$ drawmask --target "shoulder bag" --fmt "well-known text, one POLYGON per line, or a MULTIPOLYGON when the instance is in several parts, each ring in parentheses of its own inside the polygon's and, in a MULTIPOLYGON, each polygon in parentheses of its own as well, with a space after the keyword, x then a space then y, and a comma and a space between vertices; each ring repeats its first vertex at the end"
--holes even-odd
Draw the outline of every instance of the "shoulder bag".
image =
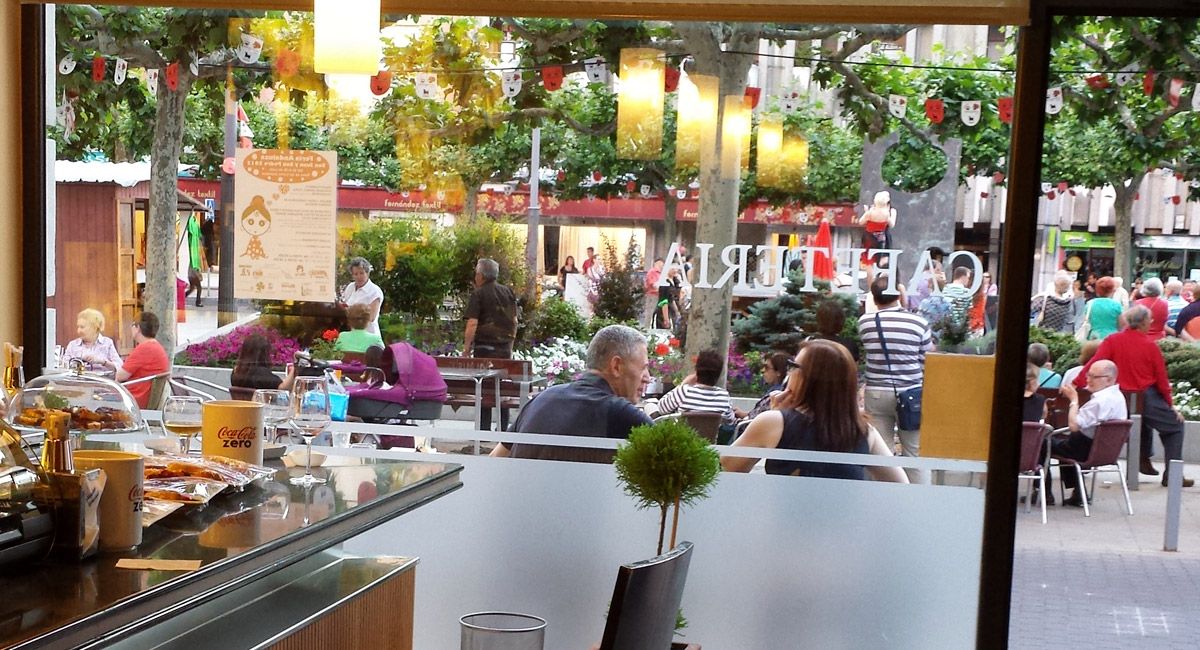
MULTIPOLYGON (((904 431, 916 431, 920 429, 921 415, 921 406, 923 387, 917 386, 901 392, 897 391, 895 379, 893 375, 891 382, 897 402, 897 427, 904 431)), ((889 373, 892 372, 889 353, 881 324, 880 314, 876 312, 874 320, 885 360, 889 373)))
POLYGON ((1092 302, 1088 300, 1081 324, 1075 333, 1075 339, 1081 343, 1089 340, 1091 334, 1090 313, 1092 302))

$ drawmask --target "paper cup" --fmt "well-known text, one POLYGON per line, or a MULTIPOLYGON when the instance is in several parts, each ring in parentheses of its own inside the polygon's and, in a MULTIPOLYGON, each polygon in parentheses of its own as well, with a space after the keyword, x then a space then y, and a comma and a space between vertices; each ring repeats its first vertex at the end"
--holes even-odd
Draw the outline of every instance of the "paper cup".
POLYGON ((213 456, 221 456, 259 465, 263 464, 263 405, 257 402, 234 400, 220 400, 204 402, 202 414, 202 455, 206 457, 213 456))
POLYGON ((142 517, 144 460, 141 455, 129 452, 98 450, 80 450, 73 453, 74 464, 77 469, 102 469, 106 475, 106 481, 100 502, 100 527, 99 548, 103 551, 123 551, 137 546, 142 540, 142 517))

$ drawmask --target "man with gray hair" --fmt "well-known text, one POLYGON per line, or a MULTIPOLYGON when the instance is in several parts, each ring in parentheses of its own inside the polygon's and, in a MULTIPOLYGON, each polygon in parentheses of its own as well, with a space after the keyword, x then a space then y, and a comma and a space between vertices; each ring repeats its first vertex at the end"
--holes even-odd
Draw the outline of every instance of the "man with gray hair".
MULTIPOLYGON (((483 258, 477 261, 474 280, 475 289, 470 295, 465 313, 466 323, 464 339, 464 355, 480 358, 510 359, 512 355, 512 348, 517 329, 517 302, 514 292, 508 287, 497 283, 499 265, 495 260, 483 258)), ((482 430, 491 430, 491 409, 483 409, 480 419, 482 430)), ((501 430, 508 430, 508 409, 501 408, 501 430)))
MULTIPOLYGON (((1086 386, 1089 370, 1098 363, 1106 360, 1115 363, 1119 370, 1118 385, 1124 393, 1136 393, 1142 417, 1140 472, 1154 476, 1159 473, 1151 462, 1153 441, 1152 430, 1157 430, 1163 445, 1166 460, 1181 459, 1184 428, 1182 415, 1173 407, 1171 390, 1162 351, 1148 333, 1152 319, 1150 311, 1143 305, 1134 305, 1121 314, 1127 328, 1105 337, 1096 353, 1073 382, 1078 389, 1086 386)), ((1194 482, 1190 479, 1183 479, 1184 487, 1191 487, 1194 482)), ((1162 484, 1167 485, 1167 476, 1164 470, 1162 484)))
POLYGON ((1179 315, 1182 310, 1188 303, 1182 296, 1183 284, 1178 278, 1171 278, 1165 285, 1165 298, 1168 306, 1167 329, 1167 333, 1173 336, 1177 335, 1176 323, 1179 315))
MULTIPOLYGON (((587 353, 588 371, 575 382, 552 386, 539 394, 522 408, 513 428, 513 432, 625 439, 633 427, 651 423, 650 418, 635 405, 649 379, 646 339, 639 331, 623 325, 610 325, 598 331, 591 341, 587 353)), ((583 462, 611 463, 615 450, 500 443, 490 455, 583 462)))

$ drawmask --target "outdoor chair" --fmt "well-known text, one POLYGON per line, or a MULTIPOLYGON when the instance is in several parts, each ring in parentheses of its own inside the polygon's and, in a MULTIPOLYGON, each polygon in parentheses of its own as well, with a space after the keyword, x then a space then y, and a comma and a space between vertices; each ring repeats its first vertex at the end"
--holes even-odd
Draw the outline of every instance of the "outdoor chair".
POLYGON ((123 382, 122 385, 126 387, 146 383, 151 383, 151 388, 149 398, 147 405, 147 410, 161 410, 168 392, 167 390, 171 376, 170 371, 123 382))
POLYGON ((230 395, 231 390, 209 381, 185 375, 177 374, 170 377, 169 384, 172 395, 199 397, 203 401, 211 401, 225 398, 230 395), (197 384, 204 388, 198 388, 191 384, 197 384))
POLYGON ((651 559, 620 566, 599 650, 640 650, 648 648, 670 648, 675 629, 676 617, 682 598, 693 546, 691 542, 684 541, 669 552, 651 559))
MULTIPOLYGON (((1132 425, 1132 420, 1111 420, 1097 425, 1092 446, 1087 459, 1081 462, 1068 458, 1057 456, 1052 456, 1052 462, 1058 462, 1061 472, 1066 471, 1066 466, 1073 466, 1078 479, 1078 488, 1081 492, 1085 516, 1090 516, 1089 500, 1088 495, 1094 493, 1096 474, 1103 472, 1115 472, 1120 480, 1127 511, 1129 515, 1133 514, 1132 506, 1124 474, 1119 464, 1119 459, 1123 446, 1127 443, 1132 425), (1085 490, 1084 474, 1091 474, 1092 486, 1085 490)), ((1060 484, 1060 493, 1065 497, 1065 489, 1060 484)))
POLYGON ((1024 422, 1022 430, 1020 465, 1018 479, 1029 481, 1029 487, 1026 491, 1026 512, 1030 512, 1032 503, 1032 491, 1037 488, 1043 525, 1047 522, 1046 507, 1046 488, 1047 468, 1041 464, 1041 453, 1045 445, 1046 435, 1052 430, 1048 425, 1037 422, 1024 422))
POLYGON ((696 430, 697 434, 711 443, 716 443, 723 416, 717 413, 690 411, 659 416, 656 420, 673 419, 681 419, 687 424, 696 430))

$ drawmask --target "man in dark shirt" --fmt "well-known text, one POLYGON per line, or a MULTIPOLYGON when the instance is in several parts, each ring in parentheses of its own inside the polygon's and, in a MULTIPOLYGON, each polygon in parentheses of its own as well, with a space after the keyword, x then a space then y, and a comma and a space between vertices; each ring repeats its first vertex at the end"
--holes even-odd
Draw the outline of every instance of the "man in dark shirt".
MULTIPOLYGON (((497 283, 499 264, 492 259, 484 258, 477 262, 474 281, 476 288, 470 296, 465 314, 467 320, 465 332, 464 354, 471 357, 510 359, 512 354, 512 347, 517 328, 517 304, 515 295, 510 288, 497 283)), ((491 430, 491 409, 484 409, 481 414, 480 423, 483 430, 491 430)), ((501 409, 501 430, 507 430, 509 417, 508 409, 501 409)))
MULTIPOLYGON (((589 345, 587 356, 588 372, 575 382, 553 386, 540 393, 522 409, 514 426, 514 432, 625 439, 633 427, 651 423, 650 418, 635 405, 648 381, 646 340, 637 330, 621 325, 611 325, 598 331, 589 345)), ((615 453, 611 450, 501 443, 492 452, 492 456, 604 463, 611 463, 615 453)))

